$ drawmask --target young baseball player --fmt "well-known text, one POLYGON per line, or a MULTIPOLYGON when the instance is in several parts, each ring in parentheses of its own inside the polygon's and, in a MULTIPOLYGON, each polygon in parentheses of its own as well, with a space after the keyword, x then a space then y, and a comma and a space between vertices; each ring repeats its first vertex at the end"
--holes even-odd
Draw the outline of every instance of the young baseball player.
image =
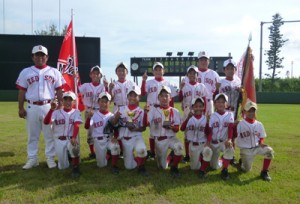
POLYGON ((43 123, 47 125, 52 124, 53 137, 55 138, 55 149, 58 159, 58 169, 65 169, 69 167, 69 155, 71 156, 73 169, 72 172, 72 176, 76 177, 80 176, 79 166, 80 146, 78 137, 79 127, 82 122, 80 111, 72 108, 73 104, 76 99, 76 94, 70 91, 63 94, 63 109, 56 110, 56 103, 54 102, 51 103, 51 108, 46 116, 43 123))
POLYGON ((145 110, 145 117, 144 125, 149 125, 150 129, 150 133, 155 139, 155 146, 156 150, 158 167, 165 169, 168 167, 167 156, 168 158, 167 152, 169 148, 175 153, 172 157, 171 168, 171 173, 173 177, 179 177, 178 164, 181 160, 183 153, 183 144, 176 138, 176 134, 179 130, 180 120, 180 116, 179 112, 176 108, 170 107, 169 103, 171 99, 171 91, 169 87, 164 85, 159 87, 158 92, 158 99, 161 107, 156 108, 153 106, 146 105, 145 110))
POLYGON ((244 109, 246 118, 242 120, 238 123, 237 130, 237 145, 240 149, 241 166, 242 170, 247 172, 251 170, 254 158, 256 155, 260 155, 264 156, 263 167, 260 175, 263 180, 270 181, 271 177, 269 176, 268 171, 271 161, 274 157, 274 152, 272 148, 264 143, 264 138, 267 136, 264 127, 262 123, 256 120, 256 116, 257 104, 249 100, 245 105, 244 109))
POLYGON ((201 97, 197 97, 192 100, 192 108, 193 112, 194 113, 190 112, 185 120, 182 124, 180 130, 185 132, 189 145, 190 164, 191 170, 199 170, 199 177, 202 178, 206 177, 206 170, 211 160, 212 155, 212 151, 209 145, 211 141, 211 137, 207 138, 209 134, 210 129, 208 123, 206 116, 203 113, 205 106, 205 100, 201 97))
POLYGON ((230 161, 233 157, 234 153, 232 142, 234 119, 232 112, 226 111, 226 107, 228 98, 224 93, 221 93, 216 95, 214 100, 214 104, 216 111, 212 114, 209 122, 209 126, 211 129, 212 137, 211 146, 213 153, 210 165, 213 169, 219 168, 219 160, 220 152, 224 152, 223 153, 222 159, 223 167, 221 174, 221 178, 225 180, 229 180, 228 167, 230 161))
MULTIPOLYGON (((179 97, 179 101, 182 102, 182 107, 184 112, 183 121, 187 118, 189 114, 192 110, 192 102, 194 98, 201 97, 205 100, 205 99, 207 95, 207 91, 205 86, 197 81, 198 69, 195 65, 191 65, 187 70, 188 83, 182 82, 181 82, 180 86, 179 97)), ((185 156, 183 159, 184 162, 189 162, 190 158, 189 153, 189 141, 187 140, 186 131, 185 133, 184 145, 185 147, 185 156)), ((202 111, 205 111, 205 103, 204 106, 204 110, 202 111)))
MULTIPOLYGON (((116 112, 117 108, 124 107, 128 105, 128 100, 126 95, 127 91, 133 87, 137 87, 136 83, 130 80, 127 80, 128 71, 128 67, 127 66, 124 62, 120 62, 116 67, 115 70, 116 76, 117 74, 118 80, 116 81, 112 81, 109 85, 109 93, 111 94, 113 102, 114 102, 113 112, 116 112)), ((122 141, 119 137, 118 140, 121 150, 120 156, 122 157, 123 153, 122 146, 123 148, 122 141)), ((115 130, 114 133, 117 138, 118 136, 118 130, 115 130)))
POLYGON ((60 108, 62 104, 62 94, 63 78, 61 74, 58 70, 47 65, 48 57, 48 52, 47 48, 41 45, 33 46, 32 53, 32 58, 34 65, 22 70, 16 82, 16 85, 19 90, 18 99, 19 113, 19 117, 26 119, 28 138, 27 150, 28 158, 27 162, 23 167, 23 169, 29 169, 39 165, 38 158, 38 144, 41 131, 43 132, 46 146, 45 149, 45 153, 47 160, 47 164, 49 168, 55 168, 56 164, 54 160, 55 155, 54 142, 51 131, 51 126, 43 124, 43 120, 50 108, 50 101, 54 99, 56 94, 60 108), (24 104, 27 100, 27 107, 25 111, 24 104))
MULTIPOLYGON (((85 113, 85 118, 86 120, 88 114, 93 110, 99 110, 98 98, 100 93, 104 92, 108 90, 108 84, 104 79, 104 84, 101 84, 101 79, 103 75, 102 69, 98 66, 96 65, 90 69, 89 78, 90 76, 91 81, 90 83, 86 83, 82 84, 79 88, 79 92, 83 95, 83 102, 86 108, 85 113)), ((94 159, 95 157, 94 144, 92 136, 91 137, 92 128, 87 130, 87 142, 89 146, 90 152, 89 157, 90 159, 94 159)))
MULTIPOLYGON (((158 90, 159 90, 161 86, 167 86, 169 87, 171 91, 171 95, 170 106, 174 108, 174 102, 173 98, 177 95, 176 91, 173 85, 171 85, 169 81, 168 81, 163 78, 164 72, 164 68, 163 64, 159 62, 155 62, 153 66, 153 71, 154 79, 149 80, 147 81, 148 76, 147 75, 147 71, 144 73, 142 83, 141 90, 141 94, 142 96, 147 95, 147 104, 151 106, 158 107, 160 106, 158 96, 158 90)), ((149 140, 150 147, 150 151, 148 153, 150 158, 153 159, 155 158, 155 143, 154 138, 151 134, 149 140)))
POLYGON ((145 161, 147 154, 147 150, 142 136, 142 132, 147 128, 143 125, 144 110, 137 106, 139 102, 139 97, 141 93, 139 87, 135 86, 127 91, 127 97, 129 104, 126 106, 121 107, 116 111, 114 120, 114 124, 119 124, 119 138, 121 138, 123 147, 124 155, 124 164, 126 169, 133 169, 137 167, 138 171, 141 175, 147 176, 148 174, 145 168, 145 161), (136 153, 136 157, 134 157, 134 152, 136 153))
MULTIPOLYGON (((207 90, 208 94, 206 98, 206 114, 208 117, 214 112, 213 99, 214 94, 216 91, 219 85, 219 80, 220 82, 219 76, 217 72, 208 68, 209 64, 209 58, 208 54, 204 51, 200 51, 198 55, 198 82, 203 83, 205 86, 207 90)), ((186 76, 185 80, 187 84, 188 82, 188 78, 186 76)))
POLYGON ((113 137, 113 132, 111 129, 106 127, 112 126, 114 117, 113 113, 109 112, 109 107, 111 99, 111 95, 107 92, 102 92, 99 96, 98 101, 99 109, 93 115, 92 111, 88 116, 85 123, 85 128, 87 129, 92 128, 92 136, 94 140, 95 150, 96 156, 97 166, 101 168, 102 167, 107 166, 107 161, 110 157, 111 153, 112 167, 112 174, 118 174, 119 170, 117 166, 117 163, 120 151, 120 148, 116 137, 113 137))

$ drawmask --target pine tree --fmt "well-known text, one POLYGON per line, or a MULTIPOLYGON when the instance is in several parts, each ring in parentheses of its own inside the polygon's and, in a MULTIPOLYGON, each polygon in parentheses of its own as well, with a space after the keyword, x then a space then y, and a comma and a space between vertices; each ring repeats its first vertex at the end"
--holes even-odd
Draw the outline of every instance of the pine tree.
POLYGON ((281 72, 276 73, 276 69, 283 68, 282 62, 284 58, 285 57, 280 57, 281 48, 282 48, 284 44, 289 39, 283 39, 283 35, 280 32, 280 28, 284 23, 279 13, 276 13, 276 14, 272 16, 273 22, 272 20, 272 24, 268 29, 270 30, 269 41, 270 45, 270 49, 268 50, 267 51, 265 55, 269 56, 268 57, 266 61, 267 67, 268 65, 268 70, 272 70, 272 74, 265 74, 271 78, 271 87, 273 87, 275 81, 275 77, 281 72))

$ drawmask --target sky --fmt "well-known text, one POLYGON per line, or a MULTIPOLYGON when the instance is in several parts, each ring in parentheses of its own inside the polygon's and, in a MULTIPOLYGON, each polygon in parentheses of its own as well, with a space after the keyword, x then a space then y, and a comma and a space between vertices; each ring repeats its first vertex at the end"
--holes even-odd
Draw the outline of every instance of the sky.
MULTIPOLYGON (((107 78, 117 79, 114 73, 115 66, 122 61, 129 65, 131 57, 150 57, 165 56, 168 51, 175 53, 183 51, 185 57, 190 50, 196 53, 203 50, 207 51, 210 56, 227 56, 229 52, 237 63, 246 49, 248 42, 249 34, 252 33, 252 39, 250 43, 255 59, 254 63, 255 77, 259 78, 260 26, 260 22, 270 22, 274 13, 280 13, 284 21, 300 20, 300 0, 294 0, 254 0, 250 1, 232 0, 216 0, 212 1, 196 0, 153 0, 149 1, 139 0, 112 0, 108 1, 96 0, 87 0, 83 1, 73 0, 0 0, 0 32, 6 34, 32 34, 36 30, 46 29, 50 24, 54 24, 62 30, 64 26, 69 24, 71 17, 71 9, 73 9, 74 17, 74 28, 75 36, 96 37, 101 37, 101 66, 107 78)), ((281 55, 284 59, 280 76, 285 78, 288 71, 290 78, 292 72, 294 77, 300 77, 300 22, 298 23, 286 23, 280 28, 284 39, 289 39, 282 48, 281 55)), ((263 24, 263 54, 269 47, 268 37, 270 24, 263 24)), ((263 55, 262 72, 263 78, 265 73, 272 73, 267 68, 265 61, 268 57, 263 55)), ((178 79, 170 78, 175 83, 178 79)))

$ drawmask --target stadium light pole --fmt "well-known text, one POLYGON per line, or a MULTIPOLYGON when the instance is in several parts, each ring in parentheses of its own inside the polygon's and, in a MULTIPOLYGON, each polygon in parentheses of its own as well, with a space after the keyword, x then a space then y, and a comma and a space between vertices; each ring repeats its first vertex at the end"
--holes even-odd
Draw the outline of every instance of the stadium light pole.
MULTIPOLYGON (((274 23, 269 21, 267 22, 265 22, 261 21, 260 27, 261 25, 260 34, 260 54, 259 71, 259 90, 257 91, 262 92, 262 48, 263 32, 263 25, 266 24, 274 23)), ((300 20, 292 20, 288 21, 281 21, 284 23, 293 23, 300 22, 300 20)))

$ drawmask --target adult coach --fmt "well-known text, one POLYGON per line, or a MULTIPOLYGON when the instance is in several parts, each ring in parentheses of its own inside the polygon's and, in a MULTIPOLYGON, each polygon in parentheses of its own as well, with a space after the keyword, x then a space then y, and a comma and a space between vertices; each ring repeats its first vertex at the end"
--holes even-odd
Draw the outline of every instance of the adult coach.
POLYGON ((38 144, 41 131, 43 132, 46 146, 45 149, 45 153, 47 160, 47 164, 49 168, 55 168, 56 164, 54 160, 55 153, 54 144, 54 140, 52 136, 50 125, 43 124, 43 120, 50 108, 50 102, 55 99, 55 92, 56 94, 60 108, 62 100, 62 86, 63 81, 61 73, 56 69, 51 67, 46 64, 48 60, 48 52, 47 48, 41 45, 33 46, 32 53, 32 59, 35 64, 22 70, 16 82, 16 85, 19 90, 18 99, 19 112, 18 113, 20 118, 26 119, 26 123, 28 135, 28 143, 27 147, 28 159, 27 163, 23 167, 23 169, 29 169, 38 165, 38 144), (27 108, 25 111, 24 104, 27 100, 27 108))

